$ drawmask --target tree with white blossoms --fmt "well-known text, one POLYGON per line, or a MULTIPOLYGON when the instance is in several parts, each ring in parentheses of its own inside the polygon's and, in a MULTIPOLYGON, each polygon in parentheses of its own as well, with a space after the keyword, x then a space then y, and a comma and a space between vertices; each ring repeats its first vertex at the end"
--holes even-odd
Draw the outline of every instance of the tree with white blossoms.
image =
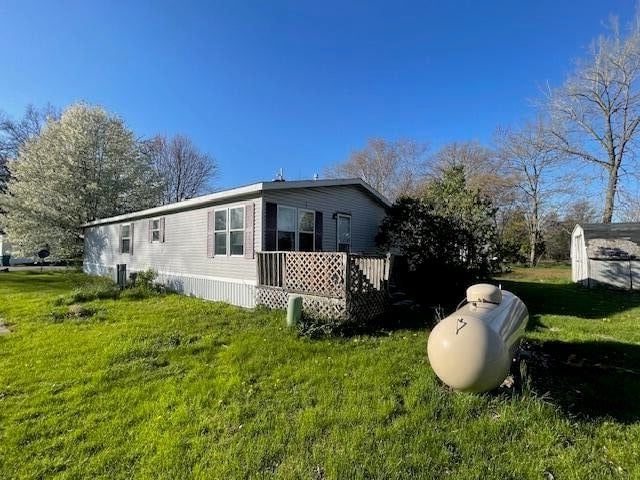
POLYGON ((20 149, 17 159, 8 164, 12 176, 7 193, 0 197, 0 207, 7 211, 3 224, 14 250, 29 256, 46 244, 55 256, 62 258, 77 258, 82 255, 83 247, 81 224, 89 221, 154 206, 158 200, 160 183, 134 136, 121 119, 98 107, 80 103, 69 107, 58 120, 50 119, 40 133, 27 141, 20 149))

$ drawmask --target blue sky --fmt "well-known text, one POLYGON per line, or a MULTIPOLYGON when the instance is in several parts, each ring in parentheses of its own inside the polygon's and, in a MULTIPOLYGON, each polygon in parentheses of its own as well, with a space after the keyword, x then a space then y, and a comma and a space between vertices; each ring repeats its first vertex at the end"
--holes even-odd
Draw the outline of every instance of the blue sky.
POLYGON ((620 16, 622 23, 629 20, 635 8, 635 0, 533 1, 313 2, 250 1, 204 2, 121 2, 0 0, 0 109, 18 117, 28 104, 64 106, 79 100, 101 105, 122 116, 138 135, 185 133, 219 161, 222 172, 216 186, 223 187, 271 178, 281 166, 287 178, 309 178, 328 165, 344 159, 370 137, 408 137, 430 143, 433 149, 446 142, 473 139, 488 143, 497 125, 513 125, 532 115, 531 103, 546 83, 559 84, 612 13, 620 16))

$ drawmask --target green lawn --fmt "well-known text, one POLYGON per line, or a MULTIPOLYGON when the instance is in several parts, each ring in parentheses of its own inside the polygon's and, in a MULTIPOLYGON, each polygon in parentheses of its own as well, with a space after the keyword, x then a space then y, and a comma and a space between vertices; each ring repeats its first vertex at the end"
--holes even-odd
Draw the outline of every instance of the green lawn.
POLYGON ((252 311, 175 295, 149 298, 92 301, 86 305, 93 316, 74 318, 56 316, 55 300, 85 280, 82 275, 66 273, 0 273, 0 315, 13 332, 0 338, 0 478, 7 478, 274 478, 448 478, 543 479, 640 478, 640 297, 619 292, 582 290, 568 283, 567 268, 521 269, 497 280, 523 298, 532 315, 525 352, 530 388, 480 395, 453 393, 439 383, 426 361, 427 328, 384 331, 348 338, 307 340, 285 329, 283 312, 252 311))

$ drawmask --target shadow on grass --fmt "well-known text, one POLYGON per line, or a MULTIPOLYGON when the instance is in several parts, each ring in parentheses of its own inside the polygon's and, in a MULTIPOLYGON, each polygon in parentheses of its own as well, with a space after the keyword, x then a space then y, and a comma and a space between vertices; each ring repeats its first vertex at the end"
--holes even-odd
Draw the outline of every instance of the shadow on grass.
MULTIPOLYGON (((557 315, 574 316, 586 319, 602 319, 636 307, 640 304, 640 293, 600 288, 587 288, 571 283, 530 282, 519 280, 499 280, 491 280, 491 283, 500 283, 503 288, 512 292, 522 299, 529 311, 530 317, 527 330, 532 331, 542 327, 541 315, 557 315)), ((437 321, 437 315, 433 308, 424 307, 419 309, 401 308, 392 308, 379 320, 362 328, 360 333, 373 334, 378 330, 421 329, 431 328, 437 321)), ((455 309, 455 304, 449 302, 443 304, 440 313, 441 318, 450 315, 455 309)))
POLYGON ((527 329, 534 329, 539 323, 536 315, 564 315, 581 317, 587 319, 604 318, 637 307, 640 303, 640 293, 595 288, 589 289, 570 283, 561 283, 557 284, 500 280, 503 288, 512 292, 522 299, 526 305, 532 318, 527 329))
POLYGON ((571 343, 556 341, 528 342, 522 347, 533 389, 540 395, 547 395, 550 402, 556 405, 567 414, 595 418, 610 417, 622 423, 633 423, 640 420, 640 346, 610 341, 596 341, 571 343))

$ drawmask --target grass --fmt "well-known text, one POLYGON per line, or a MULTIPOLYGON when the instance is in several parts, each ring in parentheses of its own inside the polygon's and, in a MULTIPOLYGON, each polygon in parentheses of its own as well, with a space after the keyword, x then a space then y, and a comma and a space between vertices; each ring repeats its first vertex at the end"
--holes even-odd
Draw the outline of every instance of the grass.
POLYGON ((582 290, 568 283, 566 268, 520 269, 497 280, 526 300, 532 315, 526 349, 531 389, 477 395, 453 393, 439 383, 426 360, 427 328, 375 332, 346 338, 304 339, 285 329, 283 312, 251 311, 176 295, 91 300, 76 308, 84 314, 51 315, 60 305, 86 277, 71 273, 0 273, 0 314, 13 332, 0 338, 0 478, 335 478, 476 478, 519 479, 640 478, 639 297, 618 292, 582 290))

